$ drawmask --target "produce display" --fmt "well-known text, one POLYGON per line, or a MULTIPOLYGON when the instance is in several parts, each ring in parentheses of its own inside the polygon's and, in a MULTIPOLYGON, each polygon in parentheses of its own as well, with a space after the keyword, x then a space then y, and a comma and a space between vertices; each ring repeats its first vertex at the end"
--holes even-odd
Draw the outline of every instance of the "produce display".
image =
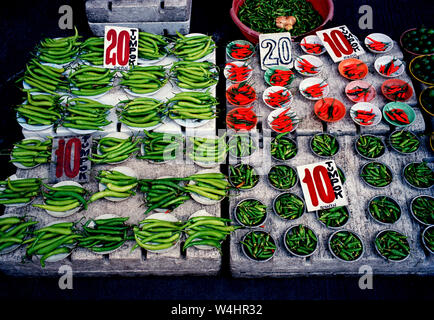
POLYGON ((434 52, 434 46, 433 48, 434 40, 434 29, 423 26, 409 30, 403 34, 401 41, 404 48, 405 49, 416 54, 430 54, 434 52))

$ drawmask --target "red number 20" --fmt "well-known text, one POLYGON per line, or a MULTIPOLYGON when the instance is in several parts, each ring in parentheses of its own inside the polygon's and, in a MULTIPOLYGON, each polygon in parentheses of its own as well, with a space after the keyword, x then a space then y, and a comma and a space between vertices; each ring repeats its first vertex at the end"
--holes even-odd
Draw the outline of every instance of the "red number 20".
POLYGON ((106 38, 110 43, 107 48, 105 54, 105 61, 107 65, 114 65, 127 66, 129 59, 129 49, 130 35, 128 31, 122 30, 118 35, 115 29, 110 29, 107 33, 106 38))

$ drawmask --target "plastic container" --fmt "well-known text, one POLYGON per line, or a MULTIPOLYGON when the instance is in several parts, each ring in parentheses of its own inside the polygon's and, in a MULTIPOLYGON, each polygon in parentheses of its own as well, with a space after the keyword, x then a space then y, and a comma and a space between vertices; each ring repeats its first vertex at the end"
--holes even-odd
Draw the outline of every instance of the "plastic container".
POLYGON ((340 120, 345 116, 346 112, 346 108, 344 104, 340 101, 334 98, 327 97, 317 101, 314 106, 314 112, 319 119, 326 122, 336 122, 340 120), (332 117, 332 119, 328 119, 327 116, 329 115, 319 114, 319 112, 324 104, 328 104, 330 107, 333 103, 333 107, 334 107, 338 108, 338 112, 336 116, 332 117))
POLYGON ((311 256, 318 250, 319 244, 319 240, 318 236, 314 231, 314 230, 305 225, 301 224, 300 225, 296 225, 289 227, 283 236, 283 242, 285 247, 288 251, 291 254, 297 257, 306 258, 311 256), (295 228, 300 226, 302 226, 306 229, 309 229, 315 236, 317 239, 317 243, 316 241, 315 247, 310 253, 304 254, 297 253, 290 249, 286 239, 287 239, 287 235, 295 228))
POLYGON ((413 89, 409 83, 400 79, 389 79, 384 82, 383 83, 381 87, 381 91, 385 98, 391 101, 399 101, 404 102, 410 99, 413 95, 413 89), (395 86, 405 86, 403 85, 407 85, 407 89, 403 97, 399 99, 394 99, 391 95, 387 93, 386 88, 386 87, 395 86))
MULTIPOLYGON (((306 0, 312 4, 313 8, 320 14, 323 19, 323 23, 315 29, 308 32, 292 38, 293 41, 300 41, 303 37, 307 35, 314 34, 318 31, 324 28, 324 27, 328 21, 332 20, 334 13, 334 5, 332 0, 306 0)), ((246 1, 244 0, 233 0, 231 9, 230 10, 230 15, 235 24, 237 25, 241 32, 247 39, 253 43, 259 43, 259 35, 260 33, 251 29, 241 22, 238 16, 239 9, 241 5, 246 1)))

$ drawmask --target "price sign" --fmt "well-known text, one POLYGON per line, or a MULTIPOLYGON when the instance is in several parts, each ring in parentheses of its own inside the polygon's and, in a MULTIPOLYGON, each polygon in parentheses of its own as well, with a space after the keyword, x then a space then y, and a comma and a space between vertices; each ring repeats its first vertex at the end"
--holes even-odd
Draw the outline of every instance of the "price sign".
POLYGON ((365 51, 361 45, 358 40, 349 30, 344 24, 343 26, 331 28, 326 30, 317 31, 317 34, 329 54, 334 62, 338 62, 350 58, 354 58, 365 53, 365 51))
POLYGON ((49 175, 49 183, 56 183, 60 181, 69 180, 75 181, 80 183, 89 181, 89 176, 91 164, 90 160, 87 158, 90 156, 92 141, 92 137, 89 135, 82 135, 78 136, 57 137, 53 139, 53 143, 49 175))
POLYGON ((259 43, 260 55, 261 67, 263 71, 270 67, 279 66, 285 66, 291 68, 293 67, 293 61, 291 47, 292 42, 291 40, 290 33, 270 33, 266 34, 259 34, 259 43))
POLYGON ((344 206, 348 204, 346 194, 343 189, 342 183, 339 177, 337 168, 333 160, 328 160, 321 162, 299 166, 297 167, 297 171, 302 188, 307 208, 307 211, 313 211, 335 207, 344 206))
POLYGON ((138 55, 138 40, 139 32, 137 28, 129 28, 110 26, 105 26, 104 51, 104 68, 127 70, 132 65, 137 65, 138 55))

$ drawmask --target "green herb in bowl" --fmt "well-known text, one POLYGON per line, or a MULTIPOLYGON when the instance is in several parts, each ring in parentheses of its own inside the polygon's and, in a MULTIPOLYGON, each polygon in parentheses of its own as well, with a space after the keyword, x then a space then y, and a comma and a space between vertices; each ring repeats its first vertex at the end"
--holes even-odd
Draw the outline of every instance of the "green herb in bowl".
POLYGON ((403 175, 406 182, 407 182, 412 186, 416 188, 426 189, 432 187, 434 184, 434 171, 429 167, 425 161, 420 162, 413 162, 406 165, 404 169, 403 175))
POLYGON ((314 253, 318 246, 318 238, 311 228, 300 224, 295 226, 290 227, 285 233, 284 238, 284 242, 285 246, 290 253, 302 257, 308 257, 314 253))

